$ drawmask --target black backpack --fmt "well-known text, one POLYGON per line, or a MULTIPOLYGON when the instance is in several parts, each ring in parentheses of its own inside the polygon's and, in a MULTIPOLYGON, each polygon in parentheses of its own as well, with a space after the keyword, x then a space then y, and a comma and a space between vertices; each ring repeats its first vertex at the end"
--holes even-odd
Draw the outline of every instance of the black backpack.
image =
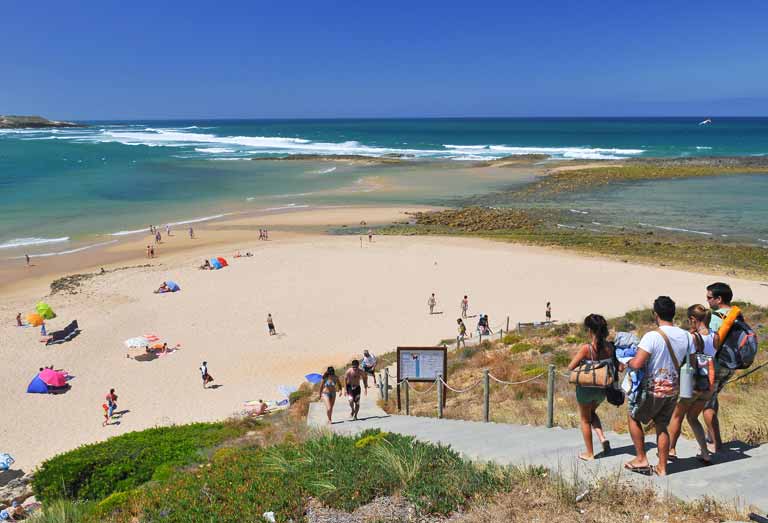
MULTIPOLYGON (((732 370, 749 368, 754 361, 758 350, 758 340, 756 335, 752 328, 745 322, 741 313, 734 322, 729 332, 724 340, 720 340, 721 345, 716 355, 717 360, 719 364, 732 370)), ((724 319, 725 315, 715 312, 714 314, 719 317, 724 319)))

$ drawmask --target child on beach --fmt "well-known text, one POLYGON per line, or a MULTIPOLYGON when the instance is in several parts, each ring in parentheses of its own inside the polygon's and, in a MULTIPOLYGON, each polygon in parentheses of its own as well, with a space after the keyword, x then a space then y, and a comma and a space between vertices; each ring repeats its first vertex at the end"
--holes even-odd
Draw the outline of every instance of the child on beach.
POLYGON ((105 397, 106 403, 102 405, 104 412, 104 419, 103 426, 109 425, 111 421, 112 416, 117 407, 117 403, 116 402, 118 398, 115 393, 115 389, 113 387, 105 397))
POLYGON ((461 311, 461 317, 466 319, 468 316, 467 317, 468 307, 468 296, 464 295, 460 305, 461 311))
POLYGON ((214 381, 213 377, 208 373, 207 362, 203 361, 199 369, 200 370, 204 390, 208 384, 214 381))
POLYGON ((23 327, 24 325, 22 321, 21 313, 19 311, 16 316, 16 322, 18 327, 23 327))

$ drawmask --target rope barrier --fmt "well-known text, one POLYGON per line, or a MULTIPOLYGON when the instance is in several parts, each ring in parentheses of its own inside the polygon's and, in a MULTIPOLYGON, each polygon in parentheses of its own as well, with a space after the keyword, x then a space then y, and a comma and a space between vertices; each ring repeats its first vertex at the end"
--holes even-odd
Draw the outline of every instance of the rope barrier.
POLYGON ((436 383, 437 382, 432 382, 432 385, 424 391, 420 391, 414 388, 414 387, 409 381, 405 380, 407 382, 407 386, 414 392, 421 395, 425 394, 429 392, 435 387, 436 383))
POLYGON ((459 394, 462 393, 467 392, 473 389, 479 385, 482 384, 482 380, 479 380, 472 385, 467 388, 462 390, 458 389, 455 389, 450 386, 449 386, 441 377, 439 381, 443 383, 447 389, 459 394))
POLYGON ((732 378, 725 382, 724 385, 734 382, 746 377, 751 374, 759 370, 764 367, 768 366, 768 362, 766 362, 734 378, 732 378))
POLYGON ((489 378, 501 384, 508 385, 518 385, 528 383, 535 380, 540 378, 547 374, 545 371, 529 379, 521 381, 515 382, 509 382, 501 380, 489 373, 489 378))

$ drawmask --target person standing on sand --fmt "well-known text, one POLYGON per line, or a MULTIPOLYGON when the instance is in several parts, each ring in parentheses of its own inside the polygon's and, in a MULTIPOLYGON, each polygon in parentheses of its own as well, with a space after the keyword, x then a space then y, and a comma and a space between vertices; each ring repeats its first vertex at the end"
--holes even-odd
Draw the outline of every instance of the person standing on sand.
POLYGON ((430 315, 434 314, 434 308, 436 305, 436 300, 435 293, 432 293, 429 299, 427 304, 429 308, 429 311, 430 315))
POLYGON ((26 264, 28 268, 30 265, 30 256, 27 254, 25 254, 26 264))
POLYGON ((468 296, 466 295, 465 294, 460 304, 461 313, 461 317, 465 319, 469 316, 467 316, 468 310, 468 296))
POLYGON ((372 242, 373 232, 371 229, 368 229, 368 236, 369 242, 372 242))
POLYGON ((333 367, 328 367, 321 380, 321 385, 318 398, 323 400, 326 406, 326 412, 328 421, 328 425, 332 423, 332 416, 336 398, 337 391, 341 389, 341 385, 333 367))
POLYGON ((118 397, 115 393, 115 389, 113 387, 105 397, 106 402, 102 406, 104 410, 104 417, 103 426, 106 426, 110 424, 113 414, 117 407, 117 401, 118 397))
POLYGON ((189 235, 190 239, 194 239, 194 231, 192 227, 190 227, 189 230, 189 235))
POLYGON ((546 321, 549 322, 551 321, 551 303, 548 301, 546 304, 546 308, 545 313, 546 321))
POLYGON ((154 246, 151 246, 150 249, 150 258, 154 258, 155 256, 155 251, 154 246))
POLYGON ((457 345, 457 349, 462 345, 466 348, 465 339, 467 330, 463 321, 460 317, 457 321, 458 328, 457 345))
POLYGON ((209 374, 206 361, 203 361, 199 369, 200 371, 203 384, 203 388, 205 389, 209 383, 213 382, 214 380, 210 374, 209 374))
POLYGON ((46 326, 44 320, 41 324, 41 329, 40 333, 41 337, 46 337, 47 335, 46 326))
POLYGON ((165 228, 166 230, 166 235, 170 237, 171 235, 171 228, 169 224, 167 224, 165 228))
POLYGON ((277 334, 274 323, 271 313, 268 313, 267 319, 267 323, 270 336, 275 335, 277 334))
POLYGON ((150 245, 147 245, 147 258, 151 258, 151 249, 150 245))
POLYGON ((346 372, 344 377, 345 383, 345 389, 348 397, 351 410, 351 418, 356 421, 360 407, 361 389, 360 384, 362 380, 365 391, 365 395, 367 396, 368 385, 367 380, 367 374, 359 368, 359 361, 356 359, 351 361, 351 367, 346 372))

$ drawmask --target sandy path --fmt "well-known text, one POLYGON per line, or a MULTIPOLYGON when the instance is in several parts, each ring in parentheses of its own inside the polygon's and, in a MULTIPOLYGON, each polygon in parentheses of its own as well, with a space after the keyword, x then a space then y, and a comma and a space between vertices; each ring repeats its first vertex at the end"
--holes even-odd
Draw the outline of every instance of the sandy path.
MULTIPOLYGON (((0 451, 14 454, 19 468, 28 469, 48 457, 79 444, 156 425, 223 418, 239 410, 244 400, 277 398, 277 384, 298 384, 305 374, 360 354, 364 346, 379 354, 401 345, 431 344, 453 334, 461 295, 469 294, 471 313, 489 313, 492 325, 499 325, 509 313, 512 322, 542 319, 545 302, 551 299, 556 320, 577 320, 592 311, 612 316, 648 304, 660 293, 668 294, 683 304, 703 301, 709 276, 568 255, 544 249, 469 239, 410 237, 379 237, 361 247, 358 237, 307 236, 284 239, 276 232, 270 242, 250 241, 255 257, 230 260, 232 266, 213 272, 195 270, 199 257, 181 254, 174 265, 112 273, 90 281, 83 293, 73 296, 54 296, 48 300, 60 316, 48 324, 51 331, 76 318, 84 332, 70 343, 47 348, 38 342, 37 329, 16 328, 11 323, 17 311, 29 312, 37 296, 21 301, 11 297, 0 305, 0 364, 5 378, 0 383, 0 451), (172 343, 182 343, 184 350, 144 364, 125 357, 122 340, 148 332, 158 333, 172 343), (26 387, 40 366, 51 364, 75 374, 71 391, 61 396, 26 394, 26 387), (109 387, 117 388, 120 409, 129 409, 119 426, 101 428, 101 403, 109 387), (203 391, 197 369, 204 358, 221 389, 203 391), (155 296, 152 291, 165 278, 179 282, 181 293, 155 296), (430 292, 436 292, 441 315, 428 316, 426 302, 430 292), (273 314, 280 337, 268 337, 264 320, 269 311, 273 314)), ((730 280, 738 298, 768 304, 768 290, 757 282, 730 280)))

